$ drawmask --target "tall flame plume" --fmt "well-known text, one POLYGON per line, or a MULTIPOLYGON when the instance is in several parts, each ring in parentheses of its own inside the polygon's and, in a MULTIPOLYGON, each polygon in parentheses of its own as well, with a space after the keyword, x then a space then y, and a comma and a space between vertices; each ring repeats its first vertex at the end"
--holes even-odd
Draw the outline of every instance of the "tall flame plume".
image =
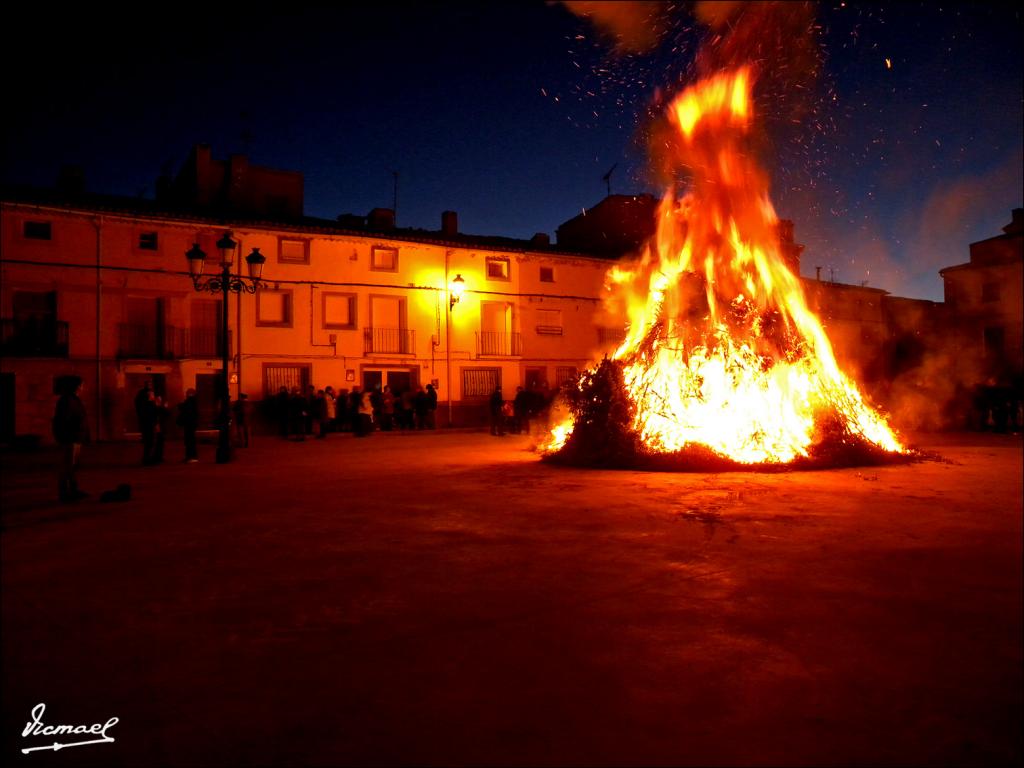
MULTIPOLYGON (((645 451, 657 454, 681 453, 697 445, 740 464, 784 464, 807 456, 827 435, 865 442, 891 454, 907 452, 883 418, 865 402, 855 383, 840 369, 823 326, 808 306, 800 280, 779 246, 779 220, 770 199, 768 175, 758 164, 752 147, 754 71, 742 65, 710 76, 685 90, 670 104, 669 117, 678 134, 679 164, 692 172, 692 183, 681 197, 667 191, 659 208, 655 234, 634 263, 612 267, 605 280, 610 303, 628 318, 626 337, 611 358, 621 369, 633 429, 645 451)), ((571 418, 554 428, 544 449, 557 452, 572 439, 574 425, 571 418)))

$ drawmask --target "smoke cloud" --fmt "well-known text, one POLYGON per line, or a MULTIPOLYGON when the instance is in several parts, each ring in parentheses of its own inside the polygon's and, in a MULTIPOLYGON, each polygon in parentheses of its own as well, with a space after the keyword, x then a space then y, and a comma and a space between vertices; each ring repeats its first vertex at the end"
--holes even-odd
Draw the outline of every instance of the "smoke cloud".
POLYGON ((645 53, 653 49, 660 37, 656 20, 664 8, 664 4, 657 2, 596 1, 588 0, 565 0, 564 5, 575 15, 589 19, 598 31, 614 40, 614 48, 619 54, 634 53, 645 53))
POLYGON ((1024 158, 1020 149, 1015 149, 993 168, 972 173, 966 171, 954 179, 938 178, 923 196, 907 195, 899 212, 882 209, 869 199, 851 199, 848 204, 858 212, 857 218, 848 220, 838 215, 815 214, 808 202, 812 193, 787 196, 787 209, 796 212, 796 239, 807 246, 802 262, 802 274, 814 277, 814 266, 823 265, 822 279, 829 279, 833 268, 836 281, 852 284, 866 283, 897 296, 943 301, 943 289, 939 269, 969 262, 969 244, 999 235, 1010 219, 1012 208, 1019 206, 1024 158))

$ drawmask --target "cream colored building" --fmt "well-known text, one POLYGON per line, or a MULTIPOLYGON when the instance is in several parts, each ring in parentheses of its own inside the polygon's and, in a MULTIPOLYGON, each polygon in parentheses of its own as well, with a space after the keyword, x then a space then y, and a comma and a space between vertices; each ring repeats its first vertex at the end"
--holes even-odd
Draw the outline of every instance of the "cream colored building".
POLYGON ((257 402, 285 387, 332 386, 337 390, 389 384, 394 391, 434 383, 439 395, 438 425, 480 423, 493 387, 501 385, 506 398, 534 382, 554 387, 580 370, 595 354, 603 337, 593 322, 608 261, 553 249, 540 237, 526 242, 459 234, 455 214, 446 212, 440 232, 395 230, 386 211, 376 211, 357 228, 349 216, 340 222, 306 219, 296 222, 260 221, 242 213, 201 216, 178 213, 153 202, 108 198, 63 200, 59 194, 7 194, 3 200, 0 310, 3 320, 4 425, 9 434, 49 435, 54 377, 75 372, 85 380, 85 401, 97 437, 112 440, 137 431, 132 400, 147 379, 173 404, 192 386, 198 390, 205 424, 212 427, 217 377, 220 371, 220 295, 194 291, 185 255, 195 242, 208 254, 207 274, 219 259, 215 243, 226 231, 238 242, 235 269, 254 248, 267 257, 261 288, 254 294, 233 294, 228 298, 231 396, 244 392, 257 402), (458 274, 466 287, 460 301, 452 306, 449 287, 458 274))

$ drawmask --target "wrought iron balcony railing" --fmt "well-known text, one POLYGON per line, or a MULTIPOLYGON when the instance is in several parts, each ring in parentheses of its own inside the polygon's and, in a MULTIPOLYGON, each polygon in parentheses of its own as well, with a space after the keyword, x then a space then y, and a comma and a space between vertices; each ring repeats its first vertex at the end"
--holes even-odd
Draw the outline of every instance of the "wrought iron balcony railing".
POLYGON ((522 356, 522 349, 521 333, 516 332, 511 333, 501 332, 482 332, 477 332, 477 355, 482 356, 522 356))
MULTIPOLYGON (((221 358, 223 354, 222 334, 220 330, 204 328, 189 328, 186 335, 187 347, 184 356, 194 358, 221 358)), ((232 331, 228 330, 228 353, 231 354, 232 331)))
POLYGON ((0 322, 2 333, 0 337, 0 354, 12 357, 51 357, 66 358, 68 354, 69 326, 67 322, 39 318, 23 319, 3 318, 0 322))
POLYGON ((119 330, 118 356, 122 358, 163 359, 171 359, 182 356, 184 349, 184 340, 181 330, 172 326, 159 326, 146 324, 120 323, 119 330))
POLYGON ((405 329, 370 327, 365 327, 364 332, 364 351, 368 354, 414 354, 415 348, 415 331, 405 329))
MULTIPOLYGON (((220 331, 215 329, 197 328, 180 328, 172 326, 161 327, 144 324, 120 323, 119 328, 119 339, 118 356, 122 358, 157 359, 201 358, 222 358, 223 352, 220 331)), ((228 352, 230 353, 232 336, 229 330, 228 339, 228 352)))

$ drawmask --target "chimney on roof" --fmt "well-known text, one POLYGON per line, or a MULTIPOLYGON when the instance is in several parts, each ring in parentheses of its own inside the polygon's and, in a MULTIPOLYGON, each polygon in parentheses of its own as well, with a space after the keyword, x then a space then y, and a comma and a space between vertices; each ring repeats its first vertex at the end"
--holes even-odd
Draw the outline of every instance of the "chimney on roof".
POLYGON ((454 236, 458 234, 458 214, 454 211, 442 211, 441 231, 444 236, 454 236))
POLYGON ((531 245, 538 247, 545 247, 550 246, 550 235, 547 233, 535 233, 530 240, 531 245))
POLYGON ((1024 231, 1024 208, 1014 208, 1012 211, 1012 222, 1003 228, 1004 233, 1009 234, 1015 234, 1024 231))
POLYGON ((395 214, 393 209, 385 208, 374 208, 369 213, 367 218, 369 228, 375 230, 391 230, 395 228, 395 214))
POLYGON ((786 264, 795 275, 800 275, 800 258, 805 246, 795 242, 794 229, 794 224, 793 220, 780 219, 777 223, 777 233, 780 252, 786 264))

